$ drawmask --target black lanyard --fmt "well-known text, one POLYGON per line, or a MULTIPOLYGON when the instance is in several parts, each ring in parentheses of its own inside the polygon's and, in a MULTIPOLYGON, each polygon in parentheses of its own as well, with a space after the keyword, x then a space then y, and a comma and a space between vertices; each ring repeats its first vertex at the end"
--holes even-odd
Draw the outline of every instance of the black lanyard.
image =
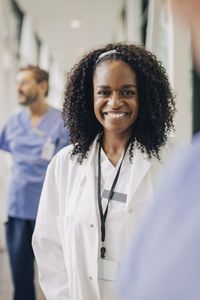
POLYGON ((101 258, 105 258, 105 255, 106 249, 103 245, 103 244, 105 240, 105 225, 108 211, 108 207, 111 199, 112 199, 114 192, 114 190, 118 180, 121 168, 125 155, 130 143, 130 141, 129 141, 126 146, 122 159, 120 164, 113 182, 108 196, 108 202, 104 214, 103 211, 101 200, 101 143, 100 143, 98 155, 98 201, 99 211, 101 223, 101 236, 102 246, 100 250, 100 252, 101 258))

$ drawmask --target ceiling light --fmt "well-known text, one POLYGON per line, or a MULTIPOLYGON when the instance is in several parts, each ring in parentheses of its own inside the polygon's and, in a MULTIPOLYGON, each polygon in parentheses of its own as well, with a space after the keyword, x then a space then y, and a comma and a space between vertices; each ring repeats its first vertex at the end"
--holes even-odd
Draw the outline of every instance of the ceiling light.
POLYGON ((81 26, 81 22, 79 20, 75 19, 70 22, 70 26, 71 28, 75 28, 75 29, 80 27, 81 26))

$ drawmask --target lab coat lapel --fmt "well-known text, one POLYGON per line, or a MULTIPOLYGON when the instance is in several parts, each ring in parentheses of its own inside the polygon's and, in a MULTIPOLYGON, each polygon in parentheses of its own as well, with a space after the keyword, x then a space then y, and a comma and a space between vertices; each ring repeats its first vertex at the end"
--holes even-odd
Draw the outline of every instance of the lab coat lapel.
POLYGON ((85 161, 84 168, 80 181, 80 184, 82 184, 85 191, 85 194, 88 199, 88 202, 90 206, 91 211, 97 212, 97 203, 96 198, 97 200, 96 181, 96 173, 97 159, 96 152, 97 154, 96 148, 97 150, 98 146, 96 139, 95 140, 91 146, 88 156, 87 161, 85 161))
POLYGON ((127 199, 127 207, 129 206, 130 202, 134 195, 137 189, 141 183, 144 177, 148 171, 151 165, 151 161, 148 158, 146 154, 142 153, 141 152, 139 149, 135 148, 134 153, 134 155, 131 170, 129 185, 127 199))

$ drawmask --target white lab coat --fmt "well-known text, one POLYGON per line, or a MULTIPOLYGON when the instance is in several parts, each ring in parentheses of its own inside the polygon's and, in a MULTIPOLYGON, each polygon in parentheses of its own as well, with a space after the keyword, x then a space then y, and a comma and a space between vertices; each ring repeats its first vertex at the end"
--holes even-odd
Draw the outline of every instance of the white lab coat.
MULTIPOLYGON (((97 265, 98 249, 98 245, 100 240, 96 182, 95 181, 95 169, 97 165, 97 153, 98 146, 95 139, 88 154, 88 158, 83 161, 82 166, 77 162, 76 157, 70 158, 68 153, 72 150, 72 145, 63 148, 53 159, 48 168, 40 202, 36 225, 33 237, 33 248, 39 268, 39 273, 40 283, 47 300, 101 300, 98 285, 98 269, 97 265)), ((164 146, 161 152, 162 163, 155 158, 149 159, 137 149, 134 150, 134 159, 131 165, 130 180, 131 183, 128 190, 126 207, 127 213, 127 230, 126 234, 131 235, 135 230, 140 215, 144 207, 150 203, 161 169, 169 151, 169 146, 164 146)), ((114 300, 111 296, 110 300, 114 300)))

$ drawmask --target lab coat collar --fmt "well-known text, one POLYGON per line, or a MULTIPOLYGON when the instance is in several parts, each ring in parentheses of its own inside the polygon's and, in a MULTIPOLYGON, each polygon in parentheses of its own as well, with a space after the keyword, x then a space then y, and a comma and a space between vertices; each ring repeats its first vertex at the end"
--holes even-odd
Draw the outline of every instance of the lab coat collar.
MULTIPOLYGON (((98 149, 99 145, 97 141, 98 138, 96 137, 90 148, 88 155, 88 159, 84 163, 84 169, 82 175, 80 179, 80 184, 84 182, 86 178, 86 184, 87 194, 90 200, 91 205, 91 209, 95 210, 97 213, 97 201, 94 199, 97 199, 97 188, 96 179, 97 157, 98 149)), ((151 165, 151 160, 148 158, 146 153, 142 153, 136 146, 134 149, 134 154, 133 159, 130 176, 130 180, 127 199, 127 205, 128 207, 136 191, 149 169, 151 165)))

